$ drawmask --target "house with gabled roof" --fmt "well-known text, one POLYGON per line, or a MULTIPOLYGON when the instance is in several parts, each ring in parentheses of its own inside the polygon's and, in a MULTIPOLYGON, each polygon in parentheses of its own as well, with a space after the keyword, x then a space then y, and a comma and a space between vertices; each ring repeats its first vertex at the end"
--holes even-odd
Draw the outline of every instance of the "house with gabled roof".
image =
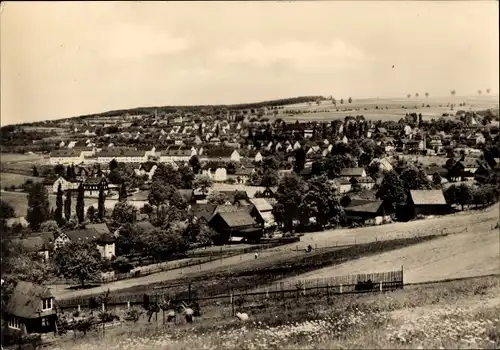
POLYGON ((259 241, 262 236, 263 232, 262 226, 258 224, 246 209, 239 209, 241 210, 230 212, 219 212, 214 215, 209 222, 210 226, 216 230, 220 234, 219 243, 224 243, 230 241, 259 241))
POLYGON ((60 176, 52 185, 52 192, 57 194, 58 190, 60 184, 61 186, 62 191, 65 191, 70 190, 74 191, 78 190, 79 187, 82 182, 80 180, 68 178, 66 177, 60 176))
POLYGON ((88 227, 67 231, 62 233, 55 239, 54 246, 55 249, 59 248, 70 242, 94 242, 102 257, 105 258, 110 258, 115 255, 115 240, 113 236, 109 234, 101 234, 96 228, 88 227))
POLYGON ((408 205, 410 210, 414 216, 421 215, 441 215, 449 213, 450 207, 446 201, 442 190, 411 190, 410 195, 408 199, 409 204, 408 205))
POLYGON ((364 224, 373 224, 378 225, 390 221, 390 216, 387 210, 387 206, 383 200, 374 200, 360 199, 350 198, 347 205, 345 205, 345 212, 347 220, 353 222, 358 222, 364 224))
POLYGON ((355 178, 360 178, 365 177, 367 176, 366 172, 364 168, 343 168, 340 173, 340 177, 349 180, 354 177, 355 178))
POLYGON ((265 230, 266 229, 277 226, 274 216, 272 212, 273 207, 266 198, 253 198, 249 200, 253 207, 250 212, 250 215, 255 218, 256 222, 264 226, 265 230))
POLYGON ((21 334, 42 333, 54 332, 56 329, 56 320, 57 318, 55 306, 55 300, 49 289, 43 286, 35 284, 31 282, 19 281, 16 285, 7 305, 6 310, 8 328, 19 331, 21 334))
POLYGON ((13 245, 19 245, 25 251, 30 254, 35 254, 41 257, 43 261, 49 261, 50 253, 53 249, 53 241, 51 244, 50 239, 46 239, 47 235, 38 234, 40 235, 34 235, 23 238, 16 238, 11 241, 13 245))

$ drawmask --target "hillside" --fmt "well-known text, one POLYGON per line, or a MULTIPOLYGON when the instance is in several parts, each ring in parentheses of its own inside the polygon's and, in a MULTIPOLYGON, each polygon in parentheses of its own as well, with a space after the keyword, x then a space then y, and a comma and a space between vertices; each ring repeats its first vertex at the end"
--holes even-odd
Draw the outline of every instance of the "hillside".
POLYGON ((500 273, 500 258, 499 253, 500 239, 499 230, 492 230, 489 221, 476 225, 467 232, 447 236, 396 250, 366 257, 334 266, 328 267, 287 279, 279 282, 291 282, 303 279, 314 279, 353 274, 395 270, 403 266, 405 283, 416 283, 453 278, 461 278, 500 273))

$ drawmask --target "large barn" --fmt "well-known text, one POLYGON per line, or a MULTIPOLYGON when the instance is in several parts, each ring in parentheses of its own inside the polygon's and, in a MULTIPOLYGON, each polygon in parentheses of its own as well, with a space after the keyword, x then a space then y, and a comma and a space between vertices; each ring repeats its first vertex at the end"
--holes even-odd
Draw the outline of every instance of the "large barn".
POLYGON ((409 198, 409 208, 414 216, 421 215, 441 215, 449 213, 450 207, 447 203, 443 194, 442 190, 411 190, 409 198))

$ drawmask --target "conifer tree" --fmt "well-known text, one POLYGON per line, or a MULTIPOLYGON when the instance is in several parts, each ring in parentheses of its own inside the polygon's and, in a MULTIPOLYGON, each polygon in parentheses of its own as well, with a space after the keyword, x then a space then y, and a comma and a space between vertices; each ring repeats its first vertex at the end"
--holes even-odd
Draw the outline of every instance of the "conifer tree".
POLYGON ((78 189, 78 193, 76 205, 76 212, 78 219, 79 223, 83 222, 85 218, 84 211, 84 190, 83 183, 81 183, 78 189))

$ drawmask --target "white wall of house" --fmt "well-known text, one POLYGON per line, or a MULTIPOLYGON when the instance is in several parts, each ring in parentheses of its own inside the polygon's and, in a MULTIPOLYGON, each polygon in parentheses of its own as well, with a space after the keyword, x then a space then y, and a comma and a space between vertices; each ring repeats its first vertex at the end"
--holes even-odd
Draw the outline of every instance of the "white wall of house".
POLYGON ((60 183, 61 185, 62 192, 63 191, 65 191, 69 189, 73 190, 77 190, 79 186, 79 183, 76 183, 70 182, 61 177, 57 179, 52 186, 52 189, 53 193, 57 193, 59 185, 60 183))
POLYGON ((98 244, 97 247, 102 257, 105 258, 111 259, 114 255, 115 257, 115 243, 110 243, 112 244, 108 244, 102 245, 98 244))
POLYGON ((239 153, 235 150, 234 150, 231 155, 230 160, 236 162, 240 162, 240 160, 241 158, 239 153))
POLYGON ((60 165, 67 164, 78 164, 82 162, 83 161, 83 157, 81 154, 80 156, 70 157, 50 157, 50 163, 51 165, 55 165, 62 164, 60 165))
POLYGON ((369 190, 373 189, 375 185, 375 183, 359 183, 360 187, 364 189, 369 190))

